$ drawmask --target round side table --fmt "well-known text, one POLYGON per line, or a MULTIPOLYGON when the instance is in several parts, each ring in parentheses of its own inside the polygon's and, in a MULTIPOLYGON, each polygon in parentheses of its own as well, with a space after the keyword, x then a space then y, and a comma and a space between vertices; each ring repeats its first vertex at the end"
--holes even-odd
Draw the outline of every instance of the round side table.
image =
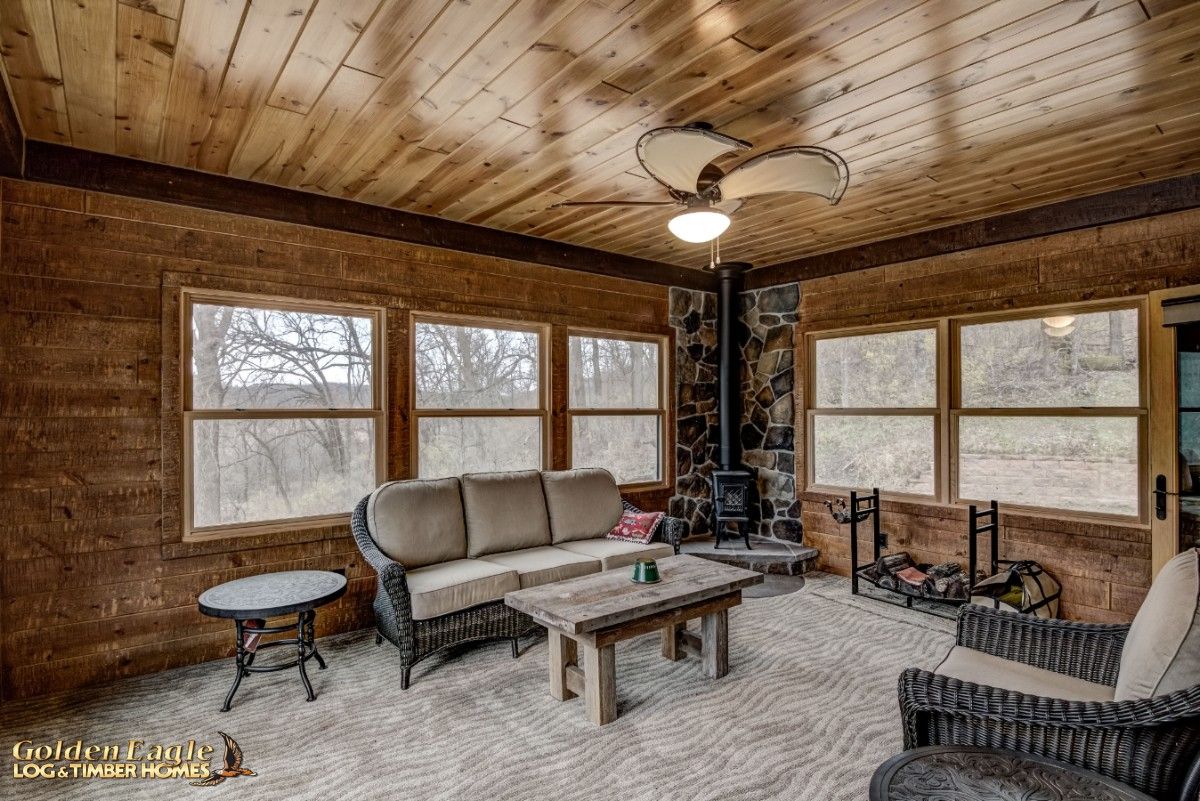
POLYGON ((1063 801, 1067 799, 1087 799, 1091 801, 1154 801, 1151 797, 1101 774, 1047 758, 1011 751, 965 746, 929 746, 906 751, 884 762, 875 772, 870 787, 870 801, 932 801, 952 798, 958 801, 1063 801))
POLYGON ((233 683, 227 694, 221 711, 229 711, 234 696, 243 678, 253 672, 272 672, 297 667, 310 702, 316 697, 306 672, 305 663, 314 658, 322 671, 326 666, 316 647, 314 637, 315 609, 336 600, 346 592, 347 582, 343 575, 326 571, 286 571, 252 576, 228 582, 206 590, 198 599, 199 611, 205 615, 234 619, 236 630, 236 671, 233 683), (268 648, 291 646, 297 650, 294 661, 262 666, 252 664, 258 651, 268 648), (264 625, 266 618, 296 613, 296 624, 268 627, 264 625), (294 631, 296 637, 259 643, 258 635, 294 631), (247 636, 254 636, 254 643, 248 645, 247 636), (246 625, 251 621, 264 621, 256 625, 246 625))

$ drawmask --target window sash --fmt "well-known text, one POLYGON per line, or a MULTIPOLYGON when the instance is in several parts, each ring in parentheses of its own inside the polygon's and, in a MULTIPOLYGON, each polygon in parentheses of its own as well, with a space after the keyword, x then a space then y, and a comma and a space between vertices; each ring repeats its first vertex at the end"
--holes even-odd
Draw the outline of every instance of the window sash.
POLYGON ((256 536, 346 523, 346 512, 199 527, 194 526, 194 422, 201 420, 277 419, 369 419, 373 421, 375 483, 381 483, 387 476, 386 372, 384 368, 386 356, 385 311, 379 307, 306 301, 287 298, 276 299, 247 293, 183 289, 180 294, 180 334, 182 341, 179 364, 180 378, 182 468, 180 472, 182 537, 186 541, 199 541, 245 536, 256 536), (364 318, 372 320, 372 407, 323 409, 301 407, 234 409, 193 409, 193 308, 195 304, 229 306, 277 311, 289 311, 364 318))

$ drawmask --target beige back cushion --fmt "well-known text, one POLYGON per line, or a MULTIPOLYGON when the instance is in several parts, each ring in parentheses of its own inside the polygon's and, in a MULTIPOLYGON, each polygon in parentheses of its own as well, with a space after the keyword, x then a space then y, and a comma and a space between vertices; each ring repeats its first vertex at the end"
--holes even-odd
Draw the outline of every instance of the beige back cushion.
POLYGON ((447 479, 394 481, 381 485, 370 496, 366 511, 369 530, 376 544, 385 555, 410 569, 467 557, 467 542, 459 478, 447 479))
POLYGON ((1123 649, 1115 695, 1116 700, 1145 699, 1166 694, 1200 684, 1200 552, 1196 548, 1178 555, 1168 562, 1155 579, 1132 624, 1123 649))
POLYGON ((462 483, 469 556, 474 557, 551 544, 549 524, 539 471, 525 471, 467 474, 461 478, 462 483))
POLYGON ((604 537, 619 521, 623 511, 620 493, 615 479, 608 471, 601 468, 585 468, 573 470, 543 472, 542 477, 553 542, 557 543, 604 537))

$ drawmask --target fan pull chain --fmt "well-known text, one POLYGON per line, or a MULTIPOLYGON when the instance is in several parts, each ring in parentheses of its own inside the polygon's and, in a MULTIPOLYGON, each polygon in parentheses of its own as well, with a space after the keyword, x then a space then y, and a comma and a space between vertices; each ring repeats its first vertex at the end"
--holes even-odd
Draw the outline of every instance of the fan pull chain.
POLYGON ((710 264, 708 269, 715 271, 716 267, 720 264, 719 236, 710 241, 710 264))

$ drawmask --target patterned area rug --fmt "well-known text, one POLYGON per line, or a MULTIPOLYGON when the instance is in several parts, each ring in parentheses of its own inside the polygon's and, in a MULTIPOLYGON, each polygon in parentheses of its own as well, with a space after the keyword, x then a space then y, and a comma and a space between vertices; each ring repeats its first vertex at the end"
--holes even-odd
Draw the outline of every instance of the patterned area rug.
POLYGON ((369 631, 319 641, 329 669, 311 672, 319 698, 307 704, 295 672, 254 675, 244 682, 230 713, 219 713, 232 664, 215 662, 124 681, 94 690, 5 705, 0 726, 5 765, 0 797, 28 799, 324 799, 345 798, 408 801, 583 799, 634 801, 641 799, 809 799, 826 801, 866 799, 869 778, 877 764, 901 749, 895 683, 904 666, 934 666, 952 642, 952 623, 873 601, 852 599, 846 580, 812 573, 801 592, 747 601, 731 612, 730 675, 716 682, 704 679, 694 658, 671 664, 660 657, 657 636, 639 638, 617 646, 619 720, 601 729, 586 722, 580 699, 561 704, 547 694, 545 637, 528 642, 519 660, 512 660, 507 643, 489 644, 425 662, 415 668, 411 690, 402 693, 392 646, 376 647, 369 631), (191 787, 183 780, 14 780, 12 747, 18 740, 98 743, 219 741, 218 729, 236 738, 255 777, 234 777, 214 787, 191 787))

